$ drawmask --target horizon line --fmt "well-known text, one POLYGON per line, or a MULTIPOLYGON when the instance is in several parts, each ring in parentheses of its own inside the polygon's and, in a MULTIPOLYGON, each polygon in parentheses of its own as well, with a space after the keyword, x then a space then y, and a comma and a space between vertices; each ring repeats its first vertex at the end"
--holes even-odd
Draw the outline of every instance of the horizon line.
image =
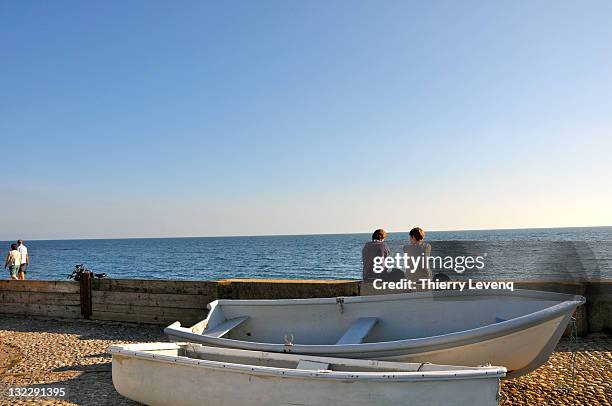
MULTIPOLYGON (((371 232, 342 232, 340 233, 316 233, 294 234, 254 234, 232 235, 207 235, 175 236, 163 236, 141 237, 132 236, 130 237, 92 237, 76 238, 72 237, 60 238, 40 238, 36 239, 18 238, 27 241, 62 241, 85 240, 120 240, 153 239, 183 239, 206 238, 234 238, 257 237, 264 237, 319 236, 347 235, 352 234, 368 234, 371 232)), ((426 230, 426 233, 433 232, 452 232, 491 231, 506 231, 529 230, 560 229, 593 228, 610 228, 612 225, 603 225, 599 226, 565 226, 543 227, 528 227, 506 228, 485 228, 463 229, 426 230)), ((408 231, 386 231, 390 234, 403 233, 408 233, 408 231)), ((14 240, 2 240, 6 243, 14 240)))

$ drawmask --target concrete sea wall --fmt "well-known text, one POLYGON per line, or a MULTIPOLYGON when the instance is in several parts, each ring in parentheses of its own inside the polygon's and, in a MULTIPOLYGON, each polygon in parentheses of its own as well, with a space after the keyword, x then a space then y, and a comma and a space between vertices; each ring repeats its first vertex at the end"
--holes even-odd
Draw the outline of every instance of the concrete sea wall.
MULTIPOLYGON (((268 280, 238 279, 210 281, 145 280, 134 279, 96 279, 88 281, 75 282, 69 281, 18 281, 6 280, 0 281, 0 313, 42 316, 61 318, 103 320, 165 325, 178 320, 184 325, 191 325, 205 316, 207 303, 217 299, 270 299, 352 296, 368 293, 368 289, 359 281, 283 280, 268 280)), ((602 332, 612 333, 612 281, 565 282, 561 281, 520 281, 514 283, 515 288, 539 290, 578 294, 587 297, 587 303, 577 312, 577 325, 579 334, 602 332)))

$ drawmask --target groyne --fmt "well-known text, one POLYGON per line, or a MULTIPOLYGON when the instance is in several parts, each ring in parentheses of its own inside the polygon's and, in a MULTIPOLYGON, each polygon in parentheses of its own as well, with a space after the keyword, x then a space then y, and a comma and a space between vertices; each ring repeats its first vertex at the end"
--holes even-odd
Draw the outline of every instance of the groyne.
MULTIPOLYGON (((44 281, 34 280, 20 281, 6 280, 0 281, 0 313, 59 318, 115 321, 165 325, 178 320, 184 325, 190 325, 202 319, 206 313, 206 304, 217 299, 273 299, 353 296, 370 293, 360 280, 279 280, 233 279, 213 281, 148 280, 138 279, 92 279, 79 282, 67 281, 44 281)), ((578 335, 601 332, 612 333, 612 281, 514 281, 514 288, 578 294, 587 297, 587 302, 577 313, 578 335)))

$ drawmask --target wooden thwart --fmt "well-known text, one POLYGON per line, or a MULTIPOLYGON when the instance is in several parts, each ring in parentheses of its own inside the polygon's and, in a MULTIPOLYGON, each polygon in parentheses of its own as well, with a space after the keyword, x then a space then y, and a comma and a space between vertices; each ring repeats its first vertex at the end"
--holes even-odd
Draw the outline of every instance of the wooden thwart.
POLYGON ((316 370, 314 371, 323 370, 328 370, 329 368, 329 363, 320 362, 307 360, 300 360, 297 365, 296 369, 301 370, 316 370))
POLYGON ((362 343, 365 338, 377 322, 378 319, 375 317, 364 317, 356 320, 349 328, 342 337, 338 340, 337 345, 352 344, 358 344, 362 343))
POLYGON ((205 330, 202 334, 204 336, 219 338, 223 336, 233 329, 241 324, 249 318, 249 316, 243 316, 241 317, 233 318, 228 320, 209 330, 205 330))

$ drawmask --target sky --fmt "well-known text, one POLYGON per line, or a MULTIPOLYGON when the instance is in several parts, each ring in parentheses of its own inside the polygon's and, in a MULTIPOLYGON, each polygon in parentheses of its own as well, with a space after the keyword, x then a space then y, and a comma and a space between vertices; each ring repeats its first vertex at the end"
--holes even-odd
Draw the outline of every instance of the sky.
POLYGON ((402 232, 418 225, 427 230, 439 230, 612 225, 612 23, 612 1, 535 1, 494 2, 488 1, 180 1, 32 1, 0 0, 0 136, 3 154, 0 165, 4 181, 0 210, 0 240, 25 239, 242 235, 368 232, 378 227, 402 232))

